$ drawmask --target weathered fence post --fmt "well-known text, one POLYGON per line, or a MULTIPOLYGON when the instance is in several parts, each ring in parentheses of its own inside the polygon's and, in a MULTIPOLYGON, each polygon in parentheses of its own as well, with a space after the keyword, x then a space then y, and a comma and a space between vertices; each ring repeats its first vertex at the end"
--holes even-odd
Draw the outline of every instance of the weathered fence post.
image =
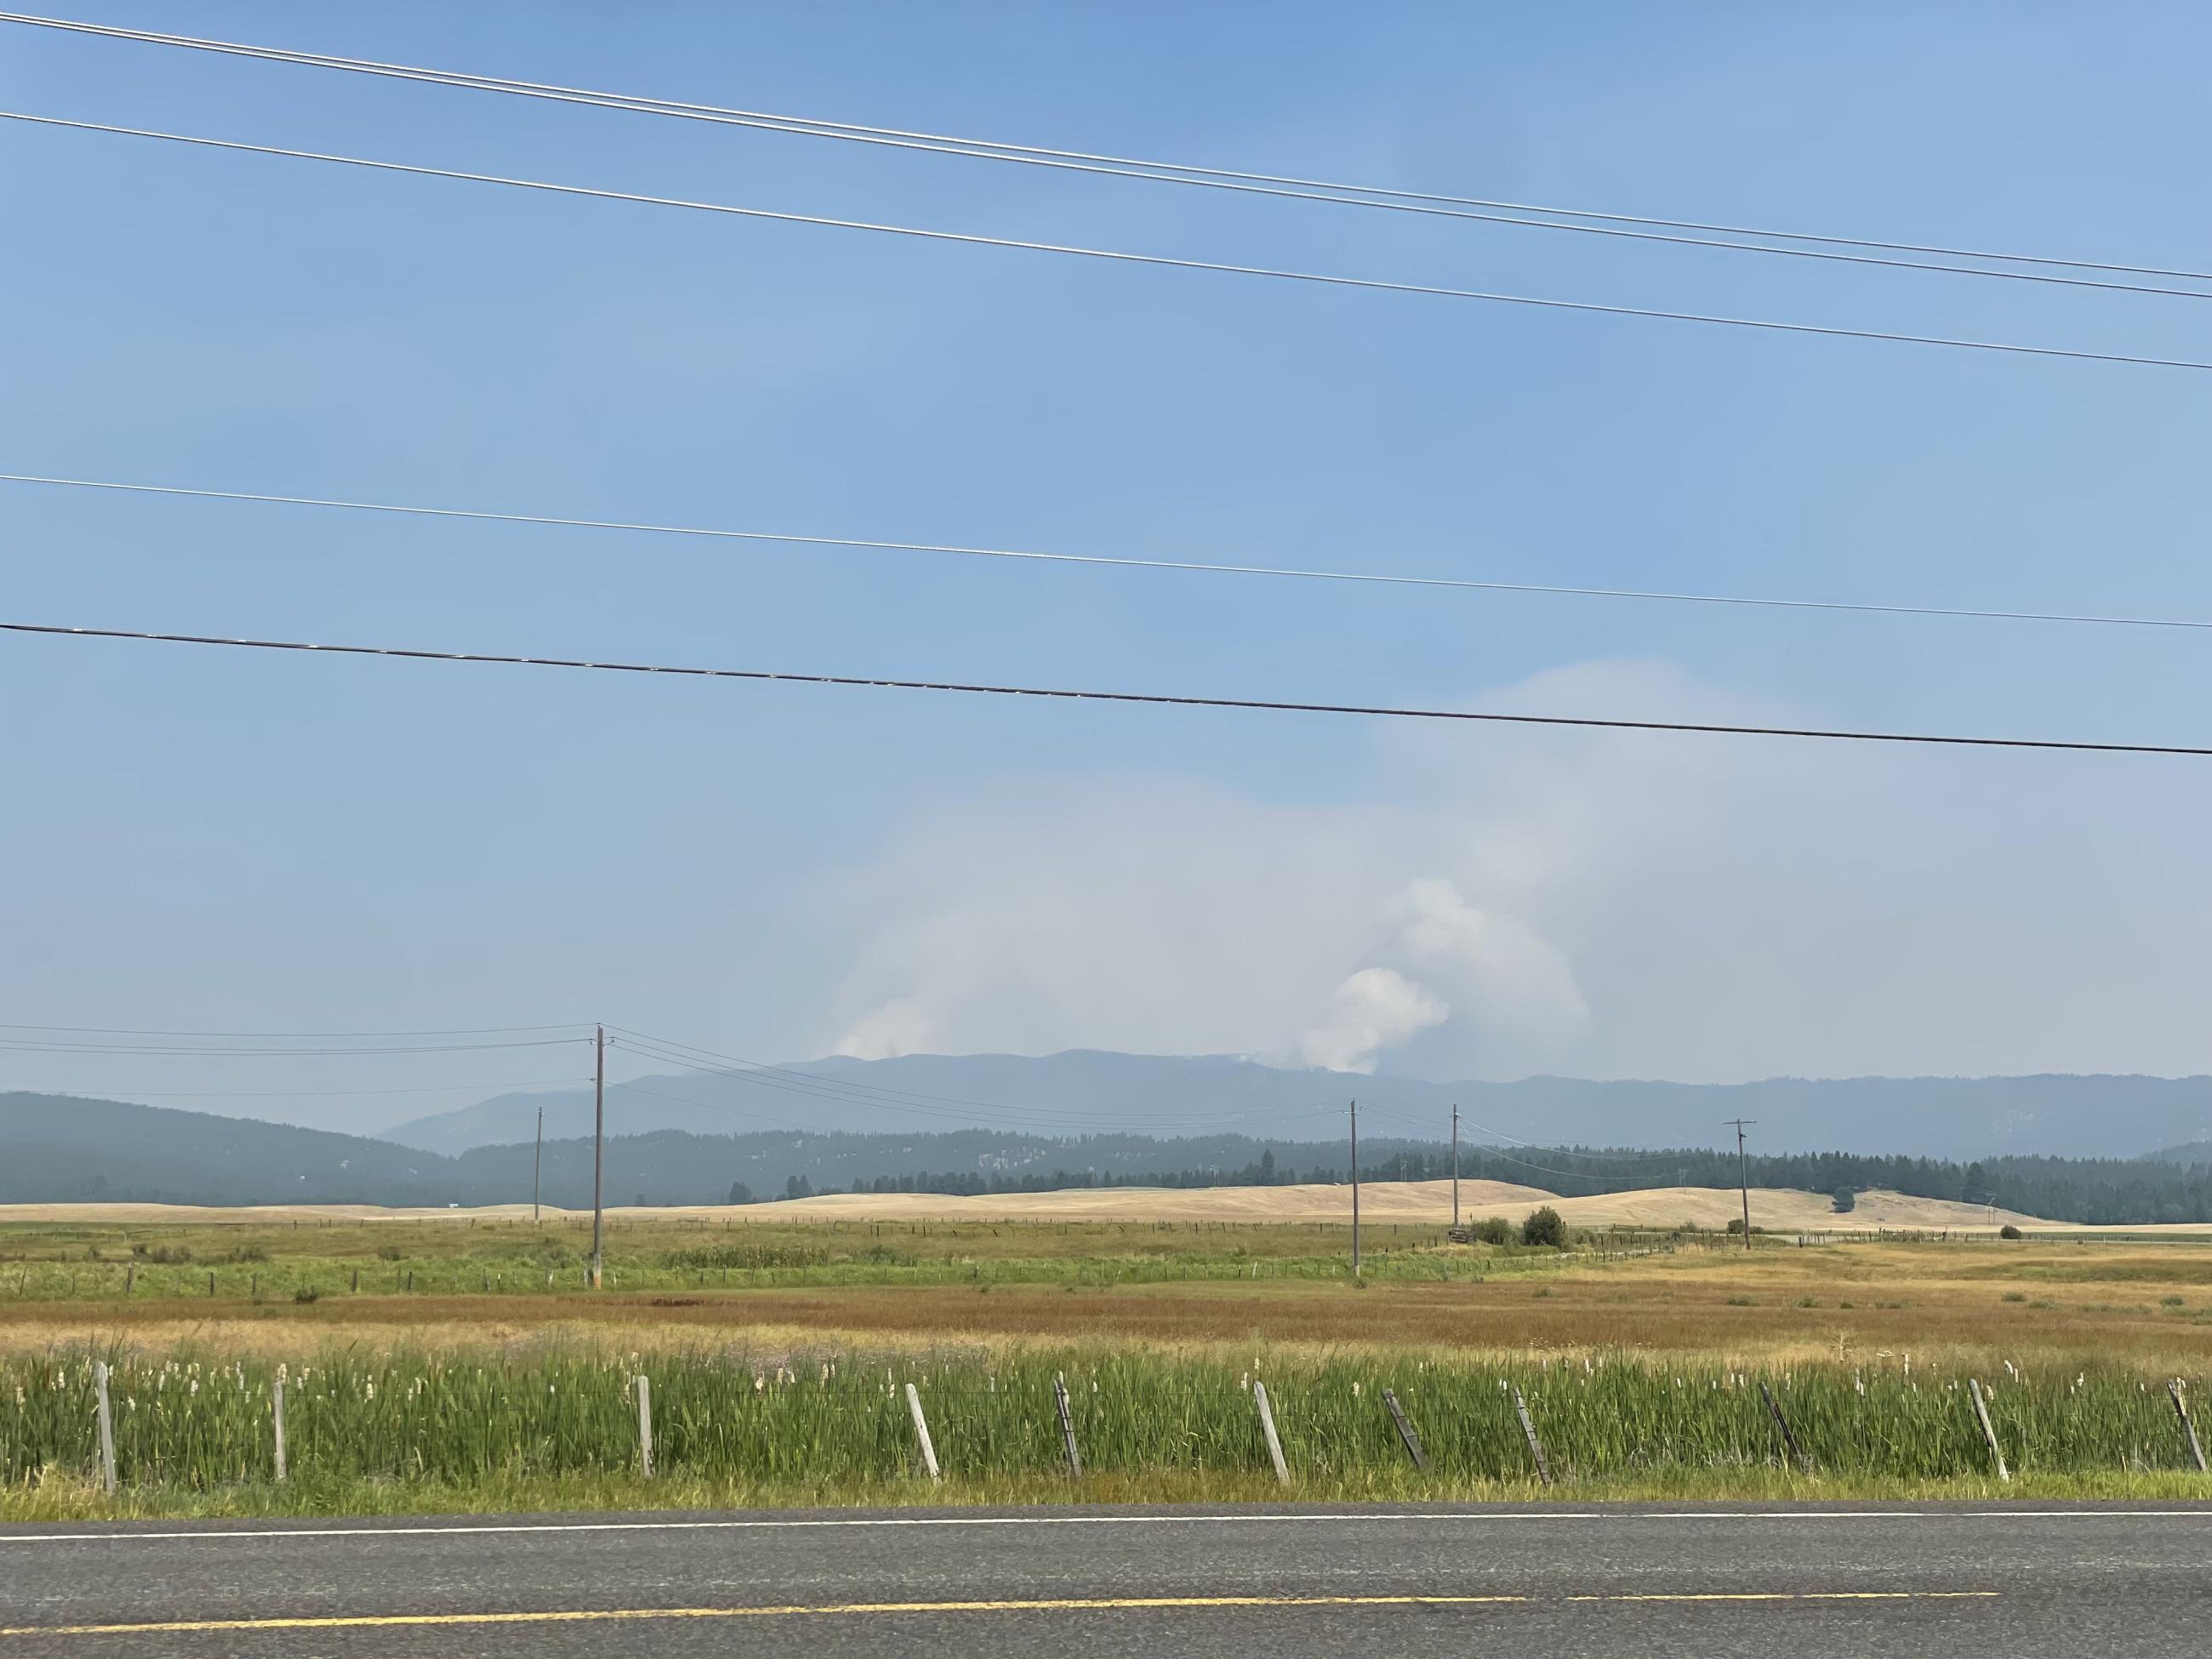
POLYGON ((905 1395, 925 1468, 933 1483, 940 1480, 941 1474, 916 1384, 910 1382, 905 1385, 905 1395))
POLYGON ((2183 1430, 2191 1455, 2198 1471, 2206 1472, 2208 1468, 2206 1454, 2199 1439, 2197 1429, 2188 1410, 2184 1389, 2179 1379, 2169 1380, 2167 1387, 2183 1430))
POLYGON ((360 1269, 358 1265, 352 1269, 351 1287, 352 1292, 357 1294, 360 1287, 360 1269))
POLYGON ((272 1383, 273 1458, 274 1477, 276 1483, 284 1483, 288 1479, 285 1417, 285 1380, 281 1371, 272 1383))
POLYGON ((1541 1484, 1549 1486, 1553 1479, 1547 1458, 1535 1430, 1521 1389, 1516 1385, 1513 1389, 1514 1406, 1541 1484))
POLYGON ((1395 1424, 1398 1433, 1416 1469, 1425 1473, 1428 1468, 1428 1462, 1418 1435, 1402 1409, 1394 1390, 1387 1388, 1381 1391, 1382 1400, 1395 1424))
POLYGON ((109 1368, 104 1361, 94 1361, 94 1371, 95 1387, 98 1444, 103 1490, 111 1497, 114 1494, 117 1486, 116 1466, 110 1393, 109 1368))
POLYGON ((1775 1425, 1778 1430, 1790 1455, 1798 1465, 1802 1473, 1808 1474, 1812 1473, 1812 1460, 1801 1448, 1777 1401, 1763 1378, 1759 1382, 1760 1393, 1775 1425))
POLYGON ((211 1270, 208 1275, 208 1294, 211 1298, 215 1297, 216 1292, 216 1273, 211 1270))
POLYGON ((1267 1395, 1263 1382, 1255 1380, 1253 1384, 1253 1395, 1265 1441, 1279 1483, 1284 1486, 1290 1485, 1290 1478, 1267 1395))
POLYGON ((1969 1388, 1972 1404, 2001 1482, 2009 1483, 2009 1473, 1988 1413, 1983 1391, 1978 1379, 1969 1378, 1969 1388))
POLYGON ((136 1263, 127 1265, 124 1292, 126 1297, 131 1294, 135 1282, 136 1263))
POLYGON ((1082 1464, 1073 1423, 1069 1396, 1062 1375, 1056 1374, 1054 1384, 1054 1402, 1066 1456, 1072 1478, 1080 1480, 1082 1474, 1082 1464))
POLYGON ((635 1378, 637 1395, 641 1475, 649 1480, 654 1474, 654 1464, 649 1378, 643 1373, 635 1378))

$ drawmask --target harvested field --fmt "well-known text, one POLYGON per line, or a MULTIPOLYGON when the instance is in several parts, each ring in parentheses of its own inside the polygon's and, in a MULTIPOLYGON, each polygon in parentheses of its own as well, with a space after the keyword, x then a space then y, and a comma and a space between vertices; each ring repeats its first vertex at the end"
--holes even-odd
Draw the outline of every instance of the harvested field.
POLYGON ((1349 1274, 1349 1228, 1327 1221, 891 1218, 837 1214, 819 1203, 710 1212, 610 1213, 607 1290, 581 1288, 587 1218, 438 1212, 410 1218, 274 1212, 198 1223, 163 1210, 129 1222, 85 1212, 0 1226, 0 1378, 19 1415, 0 1513, 28 1519, 85 1515, 700 1503, 743 1504, 1071 1497, 1035 1395, 1042 1376, 1094 1373, 1142 1407, 1114 1415, 1103 1395, 1078 1413, 1101 1453, 1088 1497, 1193 1501, 1270 1494, 1272 1473, 1220 1438, 1251 1404, 1224 1413, 1222 1378, 1279 1378, 1302 1492, 1316 1498, 1475 1496, 1513 1481, 1514 1425, 1452 1440, 1516 1378, 1567 1449, 1575 1483, 1611 1495, 1956 1495, 1972 1485, 1977 1431, 1954 1409, 1963 1376, 1996 1383, 2015 1434, 2042 1496, 2169 1495, 2178 1481, 2167 1378, 2212 1389, 2212 1244, 2190 1239, 2115 1241, 2064 1232, 2011 1243, 1954 1227, 1863 1243, 1649 1232, 1579 1233, 1568 1248, 1448 1243, 1435 1221, 1372 1220, 1361 1279, 1349 1274), (752 1387, 824 1388, 823 1366, 875 1377, 867 1432, 790 1418, 813 1439, 802 1463, 775 1464, 745 1414, 799 1411, 799 1393, 760 1403, 752 1387), (84 1481, 83 1392, 94 1356, 121 1369, 132 1474, 114 1499, 84 1481), (1808 1478, 1747 1439, 1758 1379, 1832 1427, 1838 1467, 1808 1478), (984 1460, 942 1487, 915 1485, 901 1448, 902 1400, 876 1393, 884 1375, 920 1382, 961 1456, 984 1460), (263 1432, 277 1368, 342 1385, 300 1400, 298 1479, 270 1486, 263 1432), (1409 1473, 1366 1393, 1385 1381, 1440 1425, 1437 1473, 1409 1473), (669 1471, 648 1482, 622 1462, 635 1419, 626 1379, 645 1372, 667 1420, 669 1471), (1919 1449, 1908 1463, 1864 1462, 1856 1414, 1879 1376, 1919 1449), (1134 1428, 1165 1414, 1215 1437, 1188 1467, 1134 1428), (228 1402, 207 1422, 159 1401, 179 1376, 228 1402), (1322 1398, 1339 1425, 1314 1439, 1322 1398), (571 1406, 533 1405, 550 1385, 571 1406))
MULTIPOLYGON (((2212 1249, 2193 1243, 1861 1243, 1800 1248, 1772 1241, 1751 1252, 1711 1246, 1644 1257, 1498 1256, 1480 1247, 1407 1250, 1441 1273, 1350 1284, 1339 1256, 1334 1277, 1267 1277, 1263 1257, 1203 1277, 1100 1281, 1108 1252, 1156 1239, 1188 1251, 1193 1239, 1141 1230, 1022 1237, 1030 1228, 936 1228, 916 1243, 967 1254, 976 1277, 953 1283, 806 1283, 540 1294, 339 1293, 301 1304, 287 1296, 150 1296, 99 1301, 9 1297, 0 1273, 0 1352, 115 1340, 155 1347, 190 1340, 280 1352, 309 1336, 377 1350, 423 1344, 524 1343, 557 1334, 647 1350, 689 1342, 818 1342, 830 1338, 898 1346, 1106 1340, 1151 1347, 1258 1344, 1271 1348, 1353 1346, 1513 1352, 1622 1349, 1759 1364, 1902 1352, 1978 1355, 1983 1363, 2122 1361, 2152 1374, 2198 1369, 2212 1359, 2212 1249), (1064 1279, 1023 1282, 983 1277, 991 1249, 1034 1249, 1047 1242, 1087 1249, 1064 1279)), ((1225 1254, 1268 1239, 1264 1231, 1200 1235, 1225 1254)), ((759 1230, 810 1238, 813 1229, 759 1230)), ((242 1268, 223 1271, 243 1290, 242 1268)))
MULTIPOLYGON (((1344 1184, 1179 1188, 1118 1188, 969 1197, 926 1194, 839 1194, 738 1206, 624 1207, 614 1212, 625 1222, 685 1218, 770 1222, 943 1220, 946 1221, 1345 1223, 1351 1218, 1351 1188, 1344 1184)), ((1737 1188, 1667 1188, 1584 1197, 1564 1197, 1540 1188, 1492 1182, 1461 1182, 1462 1212, 1470 1218, 1498 1214, 1516 1221, 1540 1205, 1556 1206, 1572 1226, 1721 1229, 1741 1213, 1737 1188)), ((1828 1194, 1754 1188, 1750 1194, 1753 1224, 1770 1231, 1909 1230, 1990 1231, 2008 1223, 2045 1232, 2085 1231, 2074 1225, 1984 1206, 1873 1190, 1861 1193, 1853 1212, 1838 1216, 1828 1194)), ((421 1221, 440 1218, 528 1219, 527 1204, 429 1211, 351 1206, 214 1208, 142 1204, 0 1205, 0 1231, 15 1223, 149 1225, 166 1223, 281 1224, 293 1221, 421 1221)), ((1362 1214, 1370 1221, 1443 1224, 1451 1215, 1450 1182, 1368 1182, 1361 1188, 1362 1214)), ((2209 1224, 2124 1230, 2212 1233, 2209 1224)), ((547 1218, 573 1221, 577 1212, 546 1207, 547 1218)))

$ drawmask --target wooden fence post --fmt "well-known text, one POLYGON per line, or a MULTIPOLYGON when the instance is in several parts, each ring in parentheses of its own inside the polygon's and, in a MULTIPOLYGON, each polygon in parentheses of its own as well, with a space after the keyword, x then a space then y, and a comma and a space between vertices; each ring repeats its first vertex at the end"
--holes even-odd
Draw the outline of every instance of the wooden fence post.
POLYGON ((637 1396, 641 1475, 650 1480, 654 1474, 654 1463, 649 1378, 643 1373, 635 1378, 637 1396))
POLYGON ((104 1491, 112 1497, 118 1487, 111 1403, 109 1368, 104 1361, 95 1361, 94 1368, 96 1400, 96 1417, 100 1472, 104 1491))
POLYGON ((278 1484, 285 1483, 288 1476, 285 1417, 285 1382, 281 1373, 272 1383, 272 1419, 273 1423, 274 1478, 278 1484))
POLYGON ((131 1294, 135 1283, 136 1263, 131 1263, 126 1267, 126 1274, 124 1292, 126 1297, 131 1294))
POLYGON ((1812 1460, 1801 1448, 1777 1401, 1763 1378, 1759 1382, 1760 1393, 1775 1425, 1779 1431, 1789 1455, 1798 1465, 1802 1473, 1808 1474, 1812 1473, 1812 1460))
POLYGON ((1286 1486, 1290 1484, 1290 1478, 1267 1395, 1263 1382, 1255 1380, 1253 1385, 1253 1394, 1265 1441, 1279 1483, 1286 1486))
POLYGON ((216 1294, 216 1273, 211 1270, 208 1275, 208 1295, 212 1298, 216 1294))
POLYGON ((1547 1486, 1552 1484, 1553 1477, 1546 1457, 1521 1389, 1516 1386, 1512 1389, 1515 1408, 1542 1485, 1547 1486))
POLYGON ((1395 1424, 1399 1436, 1417 1470, 1425 1472, 1429 1465, 1418 1435, 1402 1409, 1394 1390, 1387 1388, 1381 1391, 1382 1400, 1395 1424))
POLYGON ((2001 1481, 2009 1483, 2009 1473, 1988 1413, 1983 1391, 1978 1379, 1969 1378, 1969 1388, 1972 1404, 2001 1481))
POLYGON ((1054 1385, 1054 1402, 1066 1456, 1072 1478, 1079 1480, 1082 1477, 1082 1465, 1073 1423, 1069 1396, 1062 1375, 1056 1374, 1054 1385))
POLYGON ((352 1269, 351 1289, 352 1292, 357 1294, 360 1287, 360 1269, 358 1265, 352 1269))
POLYGON ((916 1384, 910 1382, 905 1385, 906 1399, 927 1472, 933 1483, 941 1480, 941 1474, 916 1384))
POLYGON ((2184 1389, 2178 1378, 2168 1382, 2167 1388, 2179 1417, 2189 1449, 2197 1468, 2200 1473, 2208 1471, 2207 1457, 2187 1407, 2184 1389))

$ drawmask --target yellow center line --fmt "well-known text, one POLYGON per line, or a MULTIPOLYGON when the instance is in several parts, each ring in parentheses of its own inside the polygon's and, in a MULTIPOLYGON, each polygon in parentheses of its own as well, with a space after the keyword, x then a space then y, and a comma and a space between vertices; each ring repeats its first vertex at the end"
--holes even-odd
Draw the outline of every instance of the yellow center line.
MULTIPOLYGON (((1514 1594, 1492 1595, 1245 1595, 1030 1599, 528 1611, 411 1614, 311 1616, 0 1627, 0 1638, 135 1635, 228 1632, 555 1624, 615 1621, 1109 1610, 1495 1606, 1536 1604, 1545 1598, 1514 1594)), ((1555 1599, 1571 1603, 1756 1603, 1991 1599, 1998 1593, 1986 1590, 1929 1591, 1897 1590, 1754 1593, 1650 1593, 1570 1595, 1555 1599)))

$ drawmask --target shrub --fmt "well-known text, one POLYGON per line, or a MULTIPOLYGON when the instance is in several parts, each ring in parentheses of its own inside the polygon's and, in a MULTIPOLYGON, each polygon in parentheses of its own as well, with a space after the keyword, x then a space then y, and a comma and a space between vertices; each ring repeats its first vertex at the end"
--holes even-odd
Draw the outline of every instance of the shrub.
POLYGON ((1839 1187, 1834 1191, 1832 1200, 1832 1212, 1838 1214, 1850 1213, 1856 1207, 1856 1191, 1849 1187, 1839 1187))
POLYGON ((1474 1241, 1487 1245, 1504 1245, 1511 1242, 1513 1232, 1512 1225, 1504 1217, 1487 1217, 1475 1223, 1472 1230, 1474 1241))
POLYGON ((1565 1223, 1559 1212, 1548 1205, 1531 1212, 1524 1219, 1520 1229, 1522 1243, 1529 1246, 1564 1247, 1566 1238, 1565 1223))
POLYGON ((403 1258, 403 1251, 398 1245, 388 1243, 379 1246, 377 1252, 379 1258, 386 1261, 398 1261, 403 1258))
POLYGON ((2021 1230, 2017 1225, 2008 1223, 2000 1229, 1999 1237, 2004 1240, 2016 1241, 2021 1239, 2023 1236, 2021 1230))
POLYGON ((313 1286, 301 1286, 293 1292, 293 1301, 299 1304, 311 1304, 319 1300, 320 1293, 319 1290, 313 1286))

